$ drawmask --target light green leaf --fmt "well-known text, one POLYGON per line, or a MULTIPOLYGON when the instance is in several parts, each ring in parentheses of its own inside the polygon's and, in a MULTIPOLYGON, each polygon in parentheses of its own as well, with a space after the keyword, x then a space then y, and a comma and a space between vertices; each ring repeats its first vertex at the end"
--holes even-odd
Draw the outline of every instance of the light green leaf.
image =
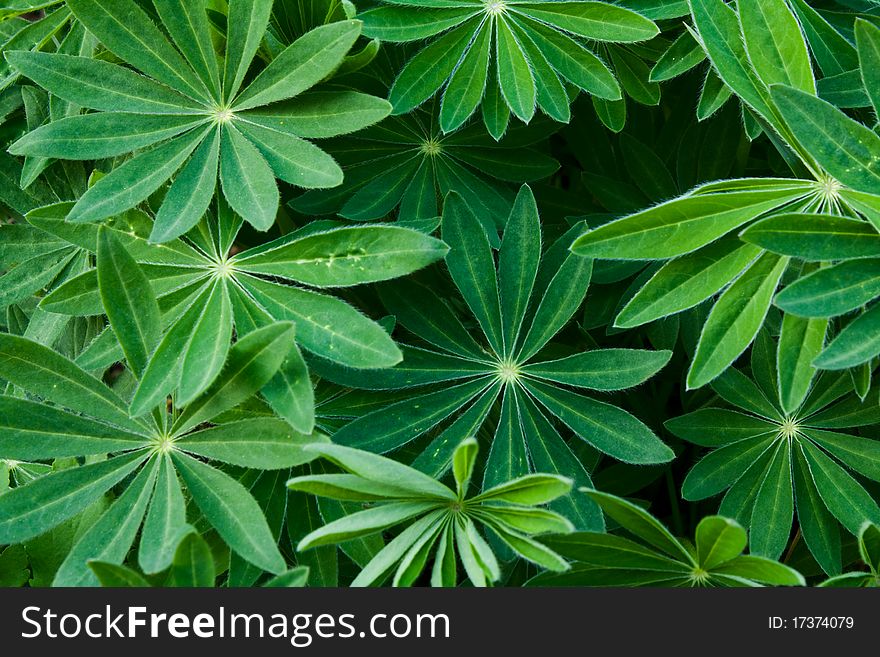
POLYGON ((20 543, 37 536, 54 527, 85 509, 109 489, 136 469, 149 455, 142 451, 87 465, 59 471, 39 478, 26 485, 16 487, 0 495, 0 541, 4 544, 20 543))
POLYGON ((800 143, 828 174, 855 190, 875 194, 880 186, 880 137, 870 129, 855 121, 827 102, 809 94, 781 85, 774 85, 771 90, 773 99, 789 128, 800 143))
POLYGON ((688 373, 687 383, 688 389, 695 389, 707 384, 721 374, 749 345, 763 325, 778 283, 788 264, 788 259, 767 253, 763 255, 744 272, 721 296, 709 315, 703 328, 698 346, 688 373))
POLYGON ((575 241, 572 250, 581 256, 622 259, 651 260, 674 257, 695 251, 740 226, 807 193, 809 189, 808 184, 791 181, 789 185, 763 189, 691 194, 609 223, 586 233, 575 241))
POLYGON ((375 368, 390 367, 400 362, 402 356, 400 350, 382 327, 339 299, 290 286, 279 285, 249 276, 242 276, 238 280, 247 291, 275 318, 294 321, 297 326, 297 341, 308 350, 334 362, 356 368, 375 368))
POLYGON ((204 85, 143 9, 134 0, 115 0, 112 9, 100 0, 73 0, 67 5, 79 21, 112 52, 144 73, 199 101, 210 102, 210 96, 204 85))
POLYGON ((223 193, 233 210, 257 229, 263 231, 268 230, 275 222, 279 201, 279 194, 274 175, 267 162, 256 146, 231 125, 226 125, 222 131, 221 144, 220 174, 223 193))
POLYGON ((315 455, 303 450, 304 446, 320 440, 322 435, 305 435, 295 432, 288 423, 280 419, 255 417, 210 428, 188 434, 174 443, 177 448, 209 459, 249 468, 273 470, 301 465, 314 459, 315 455))
POLYGON ((97 278, 102 301, 111 326, 125 354, 129 366, 137 378, 143 373, 149 358, 158 344, 161 336, 161 321, 159 307, 147 278, 139 266, 110 231, 102 229, 98 232, 97 255, 97 278))
POLYGON ((218 470, 179 452, 172 452, 172 459, 194 500, 207 519, 216 529, 225 542, 244 559, 264 570, 278 575, 286 570, 285 562, 278 549, 262 510, 246 488, 240 483, 218 470))
POLYGON ((129 69, 96 59, 85 57, 76 57, 64 54, 24 51, 6 53, 7 61, 32 81, 53 94, 76 105, 106 112, 135 112, 141 114, 192 114, 203 110, 198 103, 129 69))
POLYGON ((52 585, 56 587, 88 586, 98 584, 94 574, 87 566, 87 561, 96 560, 108 563, 120 564, 124 560, 132 545, 147 509, 147 505, 153 493, 153 487, 158 469, 154 463, 142 469, 110 507, 74 544, 56 574, 52 585))
POLYGON ((807 319, 786 313, 783 318, 777 353, 778 385, 779 395, 783 410, 789 415, 793 415, 806 398, 817 372, 812 364, 814 360, 823 349, 828 323, 826 319, 807 319))
POLYGON ((229 103, 237 94, 253 59, 266 33, 274 0, 230 0, 227 21, 227 31, 225 61, 223 80, 224 101, 229 103))
POLYGON ((780 83, 814 94, 816 87, 807 46, 797 20, 784 0, 740 0, 737 5, 743 32, 746 49, 755 72, 764 84, 769 85, 780 83))
POLYGON ((142 530, 138 555, 138 564, 145 573, 152 574, 165 570, 172 562, 175 549, 182 535, 191 530, 186 523, 186 508, 182 490, 169 455, 165 454, 160 459, 155 488, 142 530))
POLYGON ((137 433, 144 431, 144 427, 129 418, 124 402, 102 382, 81 369, 70 360, 46 347, 26 338, 0 333, 0 377, 33 394, 68 408, 115 424, 137 433))
POLYGON ((696 537, 697 557, 700 568, 708 571, 739 556, 745 548, 748 540, 745 530, 735 521, 717 516, 710 516, 702 519, 696 529, 696 537))
POLYGON ((202 130, 193 130, 140 154, 118 167, 101 179, 77 200, 67 217, 67 221, 76 223, 96 221, 121 213, 135 206, 154 192, 175 173, 206 136, 212 127, 202 130))
POLYGON ((361 22, 352 20, 335 22, 315 28, 298 39, 275 57, 272 61, 234 101, 232 107, 235 112, 276 102, 295 96, 316 84, 329 75, 337 67, 360 34, 361 22))
POLYGON ((278 322, 247 334, 236 343, 230 350, 221 376, 199 397, 186 407, 174 423, 173 430, 178 435, 206 421, 246 400, 266 384, 275 374, 292 346, 294 337, 294 325, 289 322, 278 322))
POLYGON ((169 574, 169 585, 174 587, 195 588, 199 587, 208 588, 213 587, 215 578, 215 569, 214 560, 209 546, 199 534, 193 531, 187 534, 178 545, 174 555, 169 574))
POLYGON ((233 261, 235 267, 250 272, 281 276, 315 287, 341 287, 397 278, 422 268, 446 255, 448 248, 440 241, 416 230, 391 226, 357 226, 334 229, 301 237, 292 241, 282 238, 274 248, 271 243, 253 255, 244 254, 233 261))
POLYGON ((736 277, 762 253, 758 247, 741 243, 738 239, 724 238, 691 253, 672 260, 662 266, 622 309, 615 319, 615 326, 622 328, 632 328, 683 311, 700 303, 716 293, 736 277))

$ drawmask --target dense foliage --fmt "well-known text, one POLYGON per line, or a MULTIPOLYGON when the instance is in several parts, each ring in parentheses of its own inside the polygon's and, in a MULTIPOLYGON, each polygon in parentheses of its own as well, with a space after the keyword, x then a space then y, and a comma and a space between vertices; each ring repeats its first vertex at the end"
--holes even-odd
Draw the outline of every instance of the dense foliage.
POLYGON ((880 3, 873 0, 34 0, 0 0, 0 583, 5 586, 725 586, 880 586, 880 197, 880 3))

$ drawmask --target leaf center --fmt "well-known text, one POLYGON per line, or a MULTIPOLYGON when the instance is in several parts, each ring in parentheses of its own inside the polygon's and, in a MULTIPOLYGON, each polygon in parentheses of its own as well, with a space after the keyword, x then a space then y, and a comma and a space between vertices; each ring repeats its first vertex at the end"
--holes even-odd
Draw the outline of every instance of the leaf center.
POLYGON ((502 0, 484 0, 484 10, 488 15, 493 17, 503 15, 507 10, 507 4, 502 0))
POLYGON ((214 110, 213 115, 214 121, 218 124, 222 125, 228 123, 234 119, 234 114, 231 108, 227 106, 218 107, 214 110))
POLYGON ((791 440, 797 436, 799 432, 799 426, 795 418, 789 417, 784 420, 780 425, 779 430, 779 436, 787 440, 791 440))
POLYGON ((434 156, 439 155, 442 151, 442 147, 440 141, 433 138, 429 138, 421 144, 420 151, 427 156, 434 156))
POLYGON ((496 372, 496 376, 503 382, 507 384, 515 383, 521 375, 519 364, 511 360, 497 362, 496 372))

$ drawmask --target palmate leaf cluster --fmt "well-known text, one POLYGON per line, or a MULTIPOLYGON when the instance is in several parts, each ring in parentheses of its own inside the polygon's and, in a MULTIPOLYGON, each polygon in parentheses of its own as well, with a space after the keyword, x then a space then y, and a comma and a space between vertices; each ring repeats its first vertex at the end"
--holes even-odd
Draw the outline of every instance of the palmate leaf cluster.
POLYGON ((0 7, 0 586, 877 586, 880 563, 880 124, 880 8, 871 0, 168 0, 9 0, 0 7))

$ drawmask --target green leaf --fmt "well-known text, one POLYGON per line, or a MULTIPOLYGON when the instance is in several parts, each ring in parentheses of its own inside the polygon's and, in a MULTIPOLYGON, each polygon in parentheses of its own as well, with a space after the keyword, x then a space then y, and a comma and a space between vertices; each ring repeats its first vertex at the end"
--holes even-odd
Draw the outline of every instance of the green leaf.
POLYGON ((157 214, 150 238, 150 242, 166 242, 184 234, 197 224, 207 210, 214 196, 220 155, 220 130, 215 130, 213 136, 205 139, 195 150, 188 163, 181 169, 167 193, 157 214))
POLYGON ((534 2, 521 5, 516 4, 510 8, 512 12, 527 15, 587 39, 620 43, 646 41, 659 34, 659 29, 652 21, 629 9, 603 2, 534 2))
POLYGON ((779 281, 788 265, 788 259, 771 254, 764 254, 743 273, 721 296, 709 315, 701 333, 698 347, 688 373, 687 382, 688 389, 695 389, 707 384, 727 369, 748 346, 757 334, 763 324, 779 281))
MULTIPOLYGON (((880 520, 880 509, 865 489, 837 464, 815 447, 807 442, 801 442, 801 447, 822 500, 831 512, 850 533, 857 535, 863 523, 867 520, 877 524, 880 520)), ((4 498, 0 498, 1 505, 4 498)))
POLYGON ((655 374, 667 364, 672 355, 671 351, 650 351, 630 349, 597 349, 554 361, 543 362, 527 365, 521 369, 524 374, 553 382, 604 391, 621 390, 637 386, 655 374))
POLYGON ((257 147, 232 125, 226 125, 222 131, 221 144, 220 174, 223 193, 233 210, 258 230, 265 231, 274 225, 279 203, 279 194, 274 175, 264 156, 257 147))
POLYGON ((827 102, 809 94, 781 85, 774 85, 771 90, 773 99, 789 128, 800 143, 828 174, 855 190, 876 194, 880 180, 880 137, 870 129, 851 119, 842 112, 827 102))
POLYGON ((446 264, 455 283, 483 330, 490 344, 497 354, 504 353, 499 293, 493 254, 485 231, 460 195, 451 192, 445 203, 442 225, 442 238, 449 245, 450 251, 446 258, 446 264))
POLYGON ((745 530, 735 521, 717 516, 709 516, 702 519, 696 529, 696 537, 697 557, 700 568, 709 571, 739 556, 745 548, 748 540, 745 530))
POLYGON ((204 4, 200 2, 195 4, 181 0, 153 0, 156 10, 174 42, 191 66, 199 78, 207 87, 213 100, 221 101, 219 71, 217 59, 211 37, 210 26, 204 4))
POLYGON ((129 366, 137 378, 142 374, 150 356, 158 344, 161 336, 161 323, 159 307, 147 278, 139 266, 110 231, 102 229, 98 232, 97 255, 97 278, 102 301, 111 326, 125 354, 129 366))
POLYGON ((573 39, 558 31, 551 29, 540 22, 530 19, 521 24, 531 39, 557 73, 576 86, 593 95, 606 100, 614 101, 622 99, 621 89, 614 76, 605 63, 589 50, 573 39))
POLYGON ((748 56, 743 38, 739 20, 736 11, 722 0, 690 0, 691 10, 695 27, 702 41, 702 45, 719 77, 746 103, 765 118, 772 116, 766 87, 758 80, 748 56))
POLYGON ((534 114, 536 107, 536 95, 535 84, 527 58, 505 19, 501 18, 495 21, 496 31, 496 41, 497 74, 501 92, 513 114, 528 124, 534 114))
POLYGON ((719 447, 777 430, 777 425, 761 418, 726 409, 710 408, 704 408, 666 421, 663 425, 676 436, 694 444, 706 447, 719 447))
POLYGON ((178 52, 169 42, 143 9, 134 0, 120 0, 111 8, 98 0, 74 0, 67 5, 79 21, 112 52, 144 73, 196 100, 211 101, 206 88, 178 52))
POLYGON ((302 36, 275 57, 272 61, 234 101, 232 107, 235 112, 280 101, 295 96, 318 83, 333 72, 360 34, 361 23, 357 21, 341 21, 318 27, 302 36))
POLYGON ((797 20, 784 0, 740 0, 737 5, 743 32, 746 49, 755 72, 765 85, 784 84, 814 94, 816 89, 808 49, 797 20))
POLYGON ((334 362, 356 368, 375 368, 390 367, 400 362, 402 356, 400 350, 382 327, 339 299, 290 286, 279 285, 248 276, 236 279, 273 317, 294 321, 297 326, 297 341, 308 350, 334 362))
POLYGON ((299 465, 313 460, 314 455, 303 450, 304 446, 320 439, 320 435, 314 436, 298 434, 283 420, 271 418, 250 418, 190 433, 174 443, 177 448, 196 455, 244 467, 273 470, 299 465))
POLYGON ((343 180, 343 174, 338 164, 329 155, 313 144, 294 135, 281 131, 271 129, 245 121, 237 121, 236 128, 254 143, 271 168, 275 176, 298 187, 311 188, 337 187, 343 180))
POLYGON ((529 463, 521 417, 521 411, 515 390, 511 385, 505 385, 503 394, 499 420, 486 463, 482 487, 486 489, 529 473, 529 463))
POLYGON ((673 453, 651 430, 635 417, 615 406, 562 389, 536 382, 525 382, 525 388, 544 406, 574 431, 576 435, 604 453, 626 463, 643 464, 663 463, 673 459, 673 453))
POLYGON ((150 583, 134 570, 122 565, 107 563, 103 563, 99 561, 92 561, 87 564, 103 587, 120 588, 150 588, 150 583))
POLYGON ((808 39, 811 50, 820 68, 825 76, 832 76, 844 73, 858 68, 859 62, 856 50, 852 43, 848 40, 815 9, 808 5, 805 0, 794 0, 792 4, 798 16, 801 25, 808 39))
POLYGON ((11 154, 49 157, 76 160, 91 160, 121 155, 179 135, 205 122, 203 118, 188 116, 149 115, 124 112, 101 112, 67 117, 50 123, 27 134, 9 147, 11 154))
POLYGON ((144 436, 135 434, 80 415, 76 415, 48 405, 12 397, 0 396, 0 453, 4 458, 30 461, 98 454, 134 449, 142 446, 148 441, 144 436))
POLYGON ((295 98, 272 105, 242 112, 237 115, 239 126, 245 122, 258 125, 271 130, 308 138, 325 138, 350 133, 373 124, 384 118, 390 113, 391 107, 386 100, 350 90, 311 92, 302 94, 295 98))
POLYGON ((119 214, 137 205, 154 192, 173 175, 213 128, 209 127, 203 130, 196 129, 172 139, 132 158, 102 178, 79 198, 67 217, 67 221, 78 223, 96 221, 119 214))
POLYGON ((717 494, 734 484, 743 474, 751 463, 756 461, 776 440, 776 434, 764 434, 738 441, 711 452, 700 460, 689 472, 682 484, 682 496, 685 500, 694 501, 704 499, 717 494))
POLYGON ((247 73, 251 63, 265 35, 274 0, 230 0, 228 13, 225 64, 223 78, 224 101, 228 103, 236 96, 247 73))
POLYGON ((786 312, 805 317, 831 317, 847 313, 857 309, 880 296, 880 259, 866 259, 840 263, 836 265, 822 268, 800 278, 787 286, 775 297, 774 304, 786 312))
POLYGON ((310 568, 306 566, 302 566, 292 569, 271 579, 262 586, 265 588, 282 588, 305 587, 308 581, 310 573, 310 568))
POLYGON ((786 184, 761 189, 691 194, 609 223, 586 233, 575 241, 572 249, 576 254, 587 257, 645 260, 669 258, 692 252, 710 243, 734 229, 807 193, 809 189, 807 184, 790 181, 786 184))
POLYGON ((859 68, 864 87, 870 99, 876 114, 880 112, 880 27, 877 26, 862 18, 857 18, 855 25, 855 35, 860 65, 859 68))
POLYGON ((183 351, 179 371, 176 403, 181 406, 186 406, 210 385, 217 378, 226 360, 232 335, 232 311, 226 284, 219 281, 214 283, 188 338, 183 351))
POLYGON ((753 224, 740 235, 742 239, 779 254, 788 255, 810 261, 817 261, 864 258, 875 258, 880 256, 880 235, 870 223, 855 219, 823 214, 778 214, 753 224))
POLYGON ((511 356, 517 341, 536 278, 541 252, 541 229, 537 206, 531 190, 527 185, 521 187, 506 225, 499 255, 499 288, 503 334, 505 347, 505 356, 511 356))
POLYGON ((567 561, 544 545, 526 536, 509 529, 503 524, 494 523, 487 523, 499 539, 521 557, 545 569, 557 572, 567 571, 570 567, 567 561))
POLYGON ((694 252, 669 261, 660 268, 620 311, 615 320, 615 326, 622 328, 633 328, 693 307, 715 294, 735 278, 761 254, 760 248, 742 243, 738 240, 723 238, 694 252))
POLYGON ((440 116, 440 124, 444 133, 452 132, 459 127, 472 115, 483 98, 487 82, 492 38, 492 30, 490 24, 483 24, 460 64, 451 75, 442 100, 440 116))
POLYGON ((817 372, 812 364, 814 360, 823 349, 828 323, 826 319, 807 319, 786 313, 783 318, 777 353, 778 383, 779 397, 784 411, 789 415, 793 415, 806 398, 817 372))
POLYGON ((364 34, 368 37, 390 42, 403 42, 419 40, 433 36, 458 25, 479 12, 481 8, 473 3, 464 2, 445 4, 436 4, 430 3, 410 3, 410 6, 381 6, 358 15, 364 20, 364 34))
POLYGON ((604 512, 632 534, 677 560, 688 564, 693 563, 693 557, 671 533, 651 515, 636 505, 622 498, 595 490, 587 490, 583 491, 598 503, 604 512))
POLYGON ((880 479, 880 442, 868 438, 804 427, 801 431, 816 444, 854 470, 876 481, 880 479))
POLYGON ((124 402, 102 382, 81 369, 70 360, 46 347, 26 338, 0 333, 0 377, 33 394, 60 405, 93 417, 104 420, 138 433, 145 431, 142 425, 130 419, 124 402))
POLYGON ((108 490, 142 464, 148 455, 142 451, 87 465, 63 470, 41 477, 26 485, 16 487, 0 496, 0 541, 4 544, 20 543, 37 536, 84 510, 108 490))
POLYGON ((226 543, 243 558, 262 569, 279 575, 286 570, 286 566, 259 505, 244 486, 219 470, 178 452, 172 452, 172 459, 195 502, 226 543))
POLYGON ((148 503, 152 494, 158 468, 153 464, 148 464, 132 481, 126 489, 89 529, 76 542, 67 555, 56 575, 52 585, 58 587, 82 586, 95 585, 98 581, 92 571, 87 568, 87 562, 93 560, 118 564, 124 560, 134 541, 147 509, 148 503))
POLYGON ((169 585, 174 587, 195 588, 199 587, 208 588, 213 587, 215 578, 215 567, 211 549, 202 537, 197 532, 189 532, 180 542, 175 551, 169 574, 169 585))
POLYGON ((764 584, 775 586, 805 586, 804 577, 794 569, 775 561, 758 556, 750 555, 743 555, 717 567, 714 572, 718 574, 728 575, 739 578, 744 578, 764 584))
POLYGON ((216 291, 217 284, 203 286, 190 305, 165 334, 152 354, 131 400, 130 412, 133 417, 139 417, 162 403, 178 382, 180 378, 180 370, 183 359, 186 355, 193 332, 200 321, 206 321, 204 313, 207 307, 207 302, 216 291))
POLYGON ((160 459, 154 493, 144 521, 138 553, 138 564, 145 573, 152 574, 165 570, 171 564, 175 550, 181 536, 191 530, 186 523, 186 505, 179 482, 169 455, 165 454, 160 459))
POLYGON ((174 424, 173 429, 178 435, 206 421, 246 400, 266 384, 274 376, 293 344, 294 326, 289 322, 277 322, 247 334, 231 348, 221 375, 207 390, 184 409, 174 424))
POLYGON ((440 241, 415 230, 393 226, 356 226, 336 229, 309 235, 291 241, 283 239, 274 249, 271 243, 253 255, 244 254, 233 261, 233 266, 249 272, 283 276, 315 287, 341 287, 397 278, 422 268, 446 255, 448 248, 440 241))
POLYGON ((778 447, 762 484, 758 491, 750 524, 751 528, 750 544, 752 553, 772 559, 776 559, 781 555, 787 544, 790 535, 793 516, 793 493, 791 473, 790 448, 788 442, 782 442, 778 447))
MULTIPOLYGON (((540 291, 538 304, 528 330, 522 340, 517 359, 523 362, 538 353, 568 322, 583 302, 592 275, 593 265, 592 261, 572 254, 566 254, 558 269, 543 289, 536 284, 536 291, 540 291)), ((537 280, 540 282, 541 271, 537 280)))
POLYGON ((473 438, 467 438, 456 447, 452 459, 452 469, 456 485, 458 495, 463 496, 467 490, 473 471, 478 450, 478 442, 473 438))
POLYGON ((818 357, 813 361, 813 365, 819 368, 836 370, 855 366, 867 361, 880 353, 880 304, 876 304, 850 323, 838 334, 818 357))
POLYGON ((129 112, 141 114, 193 114, 200 111, 200 105, 189 98, 132 71, 100 60, 63 54, 25 51, 16 51, 6 53, 7 61, 32 81, 53 94, 76 105, 106 112, 129 112))
POLYGON ((449 31, 429 44, 415 55, 400 71, 389 92, 389 100, 394 108, 393 113, 397 115, 409 112, 420 105, 434 94, 444 83, 455 68, 461 57, 470 44, 473 35, 480 24, 479 17, 474 18, 449 31))
POLYGON ((511 504, 532 506, 548 503, 570 492, 572 485, 572 481, 565 477, 557 475, 541 474, 533 474, 520 477, 484 491, 479 495, 471 499, 475 502, 503 502, 511 504))
POLYGON ((875 572, 880 572, 880 528, 876 524, 866 523, 860 528, 859 541, 860 553, 864 562, 875 572))
POLYGON ((373 534, 430 511, 436 503, 428 502, 399 502, 379 506, 345 516, 327 524, 304 537, 296 547, 297 551, 302 551, 319 546, 351 540, 359 537, 373 534))
POLYGON ((656 82, 663 82, 674 78, 690 70, 705 60, 706 56, 700 45, 694 38, 691 32, 684 31, 664 52, 651 70, 649 81, 656 82))
POLYGON ((839 526, 835 518, 827 508, 818 491, 802 450, 797 448, 794 452, 794 461, 792 470, 795 487, 795 495, 798 521, 805 543, 824 571, 830 575, 839 575, 842 569, 841 544, 839 526))

